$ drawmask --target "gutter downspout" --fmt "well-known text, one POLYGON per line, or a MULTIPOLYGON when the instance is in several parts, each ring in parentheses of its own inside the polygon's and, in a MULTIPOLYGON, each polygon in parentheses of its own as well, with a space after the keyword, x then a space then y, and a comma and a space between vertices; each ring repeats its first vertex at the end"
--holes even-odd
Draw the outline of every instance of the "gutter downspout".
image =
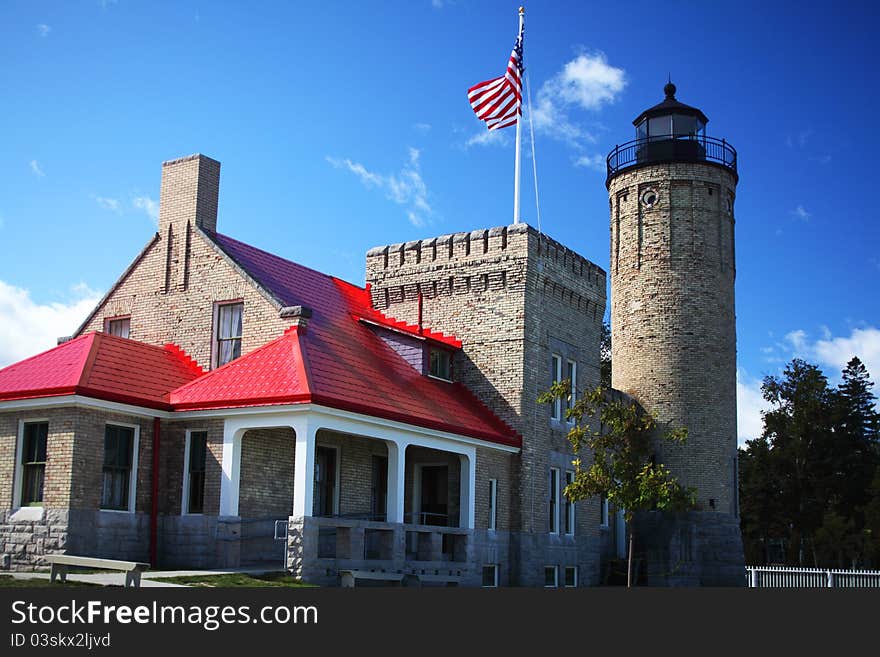
POLYGON ((157 568, 158 538, 158 503, 160 463, 161 421, 159 417, 155 417, 153 425, 152 466, 151 482, 152 486, 151 497, 150 526, 150 543, 149 547, 151 568, 157 568))

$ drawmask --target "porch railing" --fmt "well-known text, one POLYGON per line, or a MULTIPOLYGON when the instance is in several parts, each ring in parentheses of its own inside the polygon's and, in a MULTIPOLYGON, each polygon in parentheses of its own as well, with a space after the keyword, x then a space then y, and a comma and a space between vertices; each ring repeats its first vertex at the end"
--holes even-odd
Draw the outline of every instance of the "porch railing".
POLYGON ((787 567, 763 566, 763 567, 746 567, 747 585, 752 588, 880 588, 880 571, 836 569, 822 569, 787 567))

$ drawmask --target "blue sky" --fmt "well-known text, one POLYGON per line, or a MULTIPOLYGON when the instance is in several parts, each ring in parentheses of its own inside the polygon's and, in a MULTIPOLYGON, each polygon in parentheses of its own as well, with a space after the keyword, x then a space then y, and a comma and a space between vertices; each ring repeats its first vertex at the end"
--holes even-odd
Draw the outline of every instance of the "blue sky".
MULTIPOLYGON (((516 3, 439 0, 291 3, 82 1, 78 2, 4 2, 0 7, 0 144, 0 366, 54 345, 54 337, 71 332, 155 231, 161 161, 200 151, 223 162, 219 230, 320 270, 363 284, 363 254, 371 246, 511 223, 514 129, 488 134, 467 106, 466 88, 503 72, 517 29, 516 3)), ((543 231, 607 269, 609 253, 604 157, 613 146, 633 138, 632 118, 659 100, 669 72, 681 99, 709 115, 708 134, 729 140, 739 151, 740 173, 737 202, 737 316, 741 438, 760 432, 760 380, 797 355, 820 363, 833 380, 853 352, 880 378, 880 234, 876 186, 871 175, 880 146, 874 115, 880 87, 874 29, 880 12, 872 3, 799 3, 795 12, 789 2, 649 2, 599 3, 546 1, 527 5, 524 57, 532 92, 543 231)), ((529 160, 524 160, 523 220, 537 225, 529 160)))

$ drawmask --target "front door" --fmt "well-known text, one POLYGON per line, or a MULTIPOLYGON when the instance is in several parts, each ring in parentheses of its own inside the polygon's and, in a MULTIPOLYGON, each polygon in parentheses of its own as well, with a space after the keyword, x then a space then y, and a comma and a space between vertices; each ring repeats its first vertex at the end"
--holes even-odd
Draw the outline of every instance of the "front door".
POLYGON ((448 466, 423 466, 421 470, 420 505, 420 517, 417 521, 421 524, 447 526, 448 522, 448 466))

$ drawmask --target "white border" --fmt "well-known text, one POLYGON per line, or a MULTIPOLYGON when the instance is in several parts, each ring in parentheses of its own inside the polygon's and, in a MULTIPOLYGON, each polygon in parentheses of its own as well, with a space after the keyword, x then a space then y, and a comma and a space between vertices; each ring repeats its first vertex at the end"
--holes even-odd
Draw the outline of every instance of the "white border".
POLYGON ((286 414, 302 414, 314 412, 346 420, 350 420, 382 429, 400 430, 431 438, 437 438, 462 444, 479 446, 510 453, 520 453, 520 448, 462 435, 428 428, 406 423, 314 404, 301 404, 271 405, 255 407, 228 408, 188 411, 165 411, 116 402, 102 400, 76 395, 65 395, 22 400, 0 401, 0 413, 11 410, 44 409, 75 406, 100 409, 139 417, 174 420, 218 418, 225 419, 242 416, 256 416, 286 414))
MULTIPOLYGON (((109 421, 104 423, 105 431, 102 442, 106 442, 106 430, 107 426, 115 426, 128 428, 132 428, 134 432, 132 447, 132 459, 129 486, 129 490, 128 509, 107 509, 100 506, 102 500, 99 500, 99 511, 107 513, 135 513, 136 508, 137 488, 137 479, 139 463, 139 449, 140 425, 114 421, 109 421)), ((103 473, 104 451, 102 448, 101 473, 101 487, 103 491, 103 473)))
MULTIPOLYGON (((483 569, 492 567, 494 570, 494 583, 490 585, 480 583, 482 588, 498 588, 499 584, 499 564, 483 564, 483 569)), ((482 576, 481 579, 482 582, 482 576)))
POLYGON ((576 564, 575 566, 565 566, 563 573, 563 588, 577 588, 579 584, 579 568, 576 564), (565 583, 565 578, 566 572, 570 569, 574 569, 574 582, 571 586, 565 583))

